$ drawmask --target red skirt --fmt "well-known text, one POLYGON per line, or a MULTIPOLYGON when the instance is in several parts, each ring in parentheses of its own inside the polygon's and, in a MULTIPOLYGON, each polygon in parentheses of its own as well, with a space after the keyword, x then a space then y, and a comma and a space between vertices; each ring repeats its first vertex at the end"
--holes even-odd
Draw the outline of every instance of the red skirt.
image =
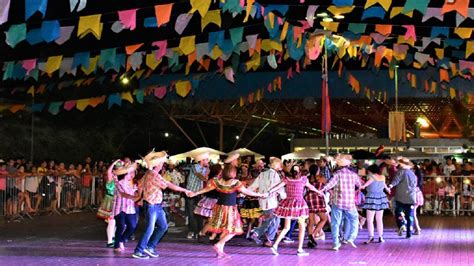
POLYGON ((327 212, 325 199, 323 196, 319 196, 317 193, 310 191, 305 195, 305 199, 308 205, 309 211, 311 213, 325 213, 327 212))
POLYGON ((303 198, 298 199, 292 198, 287 198, 282 201, 279 204, 275 211, 275 215, 281 218, 289 218, 291 219, 306 218, 309 216, 309 212, 307 204, 303 198))
POLYGON ((215 204, 212 211, 213 215, 210 219, 209 225, 210 225, 209 231, 215 233, 226 233, 239 235, 243 233, 242 223, 239 212, 236 205, 230 206, 215 204))

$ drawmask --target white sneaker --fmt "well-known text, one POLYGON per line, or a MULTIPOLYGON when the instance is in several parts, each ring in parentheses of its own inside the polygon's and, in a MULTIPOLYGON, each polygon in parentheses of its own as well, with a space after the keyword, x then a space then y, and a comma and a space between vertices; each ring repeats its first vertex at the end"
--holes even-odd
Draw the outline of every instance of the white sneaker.
POLYGON ((354 248, 358 248, 357 247, 353 241, 348 240, 347 243, 348 244, 354 248))
POLYGON ((194 237, 194 233, 193 232, 189 232, 187 236, 187 239, 193 239, 194 237))

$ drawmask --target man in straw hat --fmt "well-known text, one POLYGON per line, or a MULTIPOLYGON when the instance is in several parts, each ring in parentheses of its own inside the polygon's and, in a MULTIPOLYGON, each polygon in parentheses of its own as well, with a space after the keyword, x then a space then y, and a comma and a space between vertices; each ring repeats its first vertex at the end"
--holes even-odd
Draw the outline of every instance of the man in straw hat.
MULTIPOLYGON (((187 186, 186 188, 190 191, 195 192, 199 191, 204 188, 204 182, 207 182, 210 170, 209 169, 209 155, 208 151, 203 153, 199 154, 194 158, 197 163, 191 166, 189 174, 187 178, 187 186)), ((201 216, 194 214, 194 210, 198 203, 200 199, 198 196, 193 198, 185 198, 185 204, 186 214, 188 217, 188 230, 189 230, 187 238, 192 239, 198 235, 203 226, 203 221, 201 216)))
POLYGON ((149 256, 156 258, 158 255, 155 250, 157 245, 168 229, 168 225, 165 213, 162 207, 163 195, 163 190, 169 188, 175 191, 182 192, 189 194, 189 191, 165 180, 159 173, 167 159, 167 155, 165 151, 157 152, 152 151, 144 157, 142 163, 148 170, 143 177, 139 186, 139 195, 142 194, 143 200, 143 205, 146 211, 146 217, 145 215, 146 225, 145 230, 138 243, 134 253, 132 257, 139 259, 144 259, 149 258, 149 256))
POLYGON ((331 230, 333 238, 333 250, 337 251, 341 245, 339 239, 339 231, 343 218, 348 222, 346 227, 350 230, 344 234, 349 236, 349 239, 345 239, 345 243, 347 243, 354 247, 357 247, 354 243, 358 233, 358 214, 355 202, 355 188, 361 186, 360 179, 357 174, 349 169, 352 161, 351 155, 345 154, 341 154, 336 157, 336 163, 339 168, 330 180, 321 190, 321 194, 333 188, 331 203, 331 230))
POLYGON ((411 238, 412 232, 411 228, 412 226, 414 214, 413 215, 414 206, 416 202, 416 198, 417 178, 412 169, 414 165, 410 160, 404 157, 398 157, 397 161, 399 165, 399 169, 396 174, 394 178, 389 186, 390 189, 396 186, 395 199, 395 215, 399 229, 399 235, 401 236, 403 231, 406 230, 406 238, 411 238))
POLYGON ((229 155, 228 156, 224 161, 225 164, 230 164, 235 167, 238 168, 239 164, 238 160, 240 156, 240 154, 238 153, 234 153, 229 155))
MULTIPOLYGON (((286 199, 286 193, 283 187, 275 193, 270 194, 268 198, 259 198, 259 204, 262 211, 263 218, 263 222, 260 227, 254 229, 251 238, 259 245, 262 243, 261 238, 266 237, 264 246, 270 247, 274 244, 272 242, 275 237, 280 221, 278 217, 274 215, 274 211, 279 204, 278 196, 282 199, 286 199)), ((281 177, 279 171, 281 171, 283 167, 281 160, 275 157, 270 157, 270 169, 263 172, 258 176, 249 188, 249 189, 255 191, 258 189, 258 193, 266 193, 281 182, 281 177)))

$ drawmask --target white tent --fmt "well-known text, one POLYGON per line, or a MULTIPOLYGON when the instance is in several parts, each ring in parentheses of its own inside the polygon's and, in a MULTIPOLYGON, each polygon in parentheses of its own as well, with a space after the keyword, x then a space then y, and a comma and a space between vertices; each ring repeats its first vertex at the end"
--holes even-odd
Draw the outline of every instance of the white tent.
POLYGON ((253 156, 254 156, 255 160, 264 159, 265 157, 265 156, 256 152, 250 150, 246 148, 239 148, 239 149, 232 151, 226 154, 228 155, 236 153, 239 153, 240 155, 240 157, 253 156))
POLYGON ((415 160, 426 159, 430 159, 436 157, 436 155, 426 153, 414 148, 410 148, 400 153, 397 155, 405 157, 409 159, 415 160))
POLYGON ((205 152, 208 152, 210 156, 210 161, 214 162, 215 163, 219 160, 221 155, 225 155, 225 153, 208 147, 201 147, 196 149, 183 153, 171 156, 170 155, 170 160, 174 162, 176 162, 185 161, 187 157, 189 157, 193 158, 198 155, 205 152))
POLYGON ((289 160, 308 159, 319 159, 322 157, 320 156, 325 156, 325 154, 315 149, 303 149, 303 150, 287 154, 286 154, 282 156, 282 160, 289 160))

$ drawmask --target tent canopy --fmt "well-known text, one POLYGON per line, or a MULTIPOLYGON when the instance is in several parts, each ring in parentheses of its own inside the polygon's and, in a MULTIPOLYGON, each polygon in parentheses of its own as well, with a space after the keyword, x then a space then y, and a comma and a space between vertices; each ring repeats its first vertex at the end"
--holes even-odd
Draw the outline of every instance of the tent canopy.
POLYGON ((228 155, 235 153, 239 153, 241 158, 242 157, 252 156, 257 160, 265 158, 265 156, 256 152, 253 151, 246 148, 239 148, 239 149, 232 151, 227 154, 228 155))
POLYGON ((436 157, 436 155, 434 155, 423 152, 420 150, 414 148, 410 148, 400 153, 397 155, 405 157, 409 159, 426 159, 436 157))
POLYGON ((170 159, 172 161, 177 162, 181 161, 185 161, 187 157, 190 157, 194 159, 194 157, 202 153, 207 152, 209 153, 210 162, 211 161, 215 163, 219 160, 221 155, 225 155, 225 153, 208 147, 201 147, 190 151, 183 153, 171 156, 170 159))
POLYGON ((308 159, 319 159, 322 157, 320 156, 325 156, 325 154, 315 149, 303 149, 303 150, 287 154, 286 154, 282 156, 282 160, 289 160, 308 159))

